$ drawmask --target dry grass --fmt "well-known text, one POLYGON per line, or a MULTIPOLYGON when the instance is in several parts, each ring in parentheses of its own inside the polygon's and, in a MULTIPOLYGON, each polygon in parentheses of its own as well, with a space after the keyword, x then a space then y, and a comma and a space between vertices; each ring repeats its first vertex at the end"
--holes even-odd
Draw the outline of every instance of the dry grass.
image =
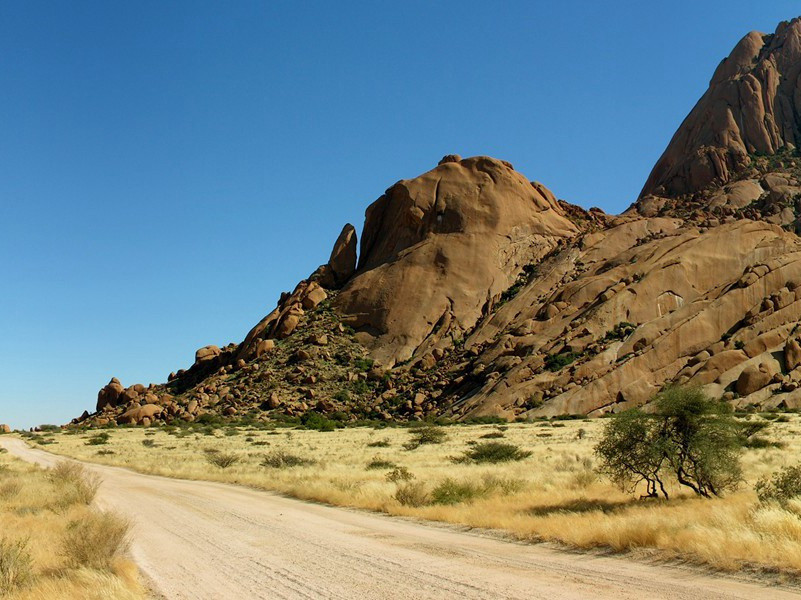
POLYGON ((147 597, 139 584, 136 567, 119 555, 124 546, 110 544, 109 530, 96 527, 98 522, 110 523, 120 521, 115 515, 94 512, 88 507, 100 483, 81 467, 64 463, 49 471, 26 464, 5 454, 0 454, 0 583, 0 597, 16 600, 48 600, 56 598, 66 600, 102 599, 109 600, 135 600, 147 597), (76 550, 90 545, 106 555, 106 561, 77 561, 76 550))
POLYGON ((580 549, 603 548, 619 551, 643 551, 665 558, 679 558, 725 570, 752 567, 801 574, 801 501, 790 501, 786 507, 759 503, 752 486, 759 479, 799 460, 801 453, 801 417, 789 414, 786 421, 772 423, 765 435, 784 444, 784 448, 770 447, 747 450, 743 458, 745 480, 740 490, 725 497, 708 500, 690 496, 677 485, 670 486, 671 501, 640 500, 622 492, 594 472, 593 449, 605 421, 576 420, 511 425, 503 429, 490 425, 448 426, 441 443, 415 444, 412 450, 403 449, 420 434, 404 429, 346 429, 329 432, 279 429, 272 431, 242 428, 239 436, 188 430, 173 432, 147 430, 157 447, 144 448, 145 429, 112 430, 107 446, 114 454, 100 454, 85 442, 94 433, 60 433, 47 449, 86 460, 128 467, 138 471, 172 477, 230 482, 279 492, 299 498, 457 524, 503 530, 522 540, 559 542, 580 549), (493 464, 453 461, 502 431, 503 443, 518 446, 520 459, 493 464), (226 469, 209 469, 204 453, 197 450, 212 441, 218 451, 239 459, 226 469), (295 456, 309 461, 286 468, 276 468, 276 457, 295 456), (377 464, 393 465, 392 469, 368 468, 377 464))

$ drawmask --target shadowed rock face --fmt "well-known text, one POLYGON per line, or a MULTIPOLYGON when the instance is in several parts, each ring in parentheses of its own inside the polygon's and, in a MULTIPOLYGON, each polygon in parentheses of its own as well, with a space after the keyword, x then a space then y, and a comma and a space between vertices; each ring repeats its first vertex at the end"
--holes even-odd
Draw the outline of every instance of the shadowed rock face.
POLYGON ((708 90, 685 119, 651 173, 641 193, 641 197, 651 195, 672 197, 694 193, 709 187, 723 185, 735 179, 751 162, 750 154, 773 154, 789 146, 798 147, 801 142, 801 17, 791 21, 780 24, 774 34, 750 33, 741 40, 728 57, 723 60, 713 76, 708 90))
POLYGON ((567 218, 552 194, 544 187, 530 182, 505 162, 487 157, 477 157, 460 160, 454 157, 419 177, 398 182, 368 208, 362 237, 358 271, 337 297, 335 307, 345 323, 357 330, 360 339, 377 359, 390 364, 408 359, 424 348, 437 346, 443 338, 457 338, 474 326, 493 298, 509 287, 525 265, 547 254, 562 241, 575 235, 578 230, 567 218))

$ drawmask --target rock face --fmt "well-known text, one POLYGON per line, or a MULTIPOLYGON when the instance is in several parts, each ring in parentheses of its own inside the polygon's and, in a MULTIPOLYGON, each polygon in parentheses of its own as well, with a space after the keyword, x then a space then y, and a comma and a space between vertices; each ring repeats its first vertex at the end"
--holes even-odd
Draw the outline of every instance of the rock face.
POLYGON ((706 188, 724 185, 737 178, 751 163, 750 154, 775 154, 784 149, 801 146, 801 19, 797 18, 792 21, 781 23, 774 34, 751 32, 740 41, 728 57, 722 61, 713 76, 708 90, 686 118, 655 166, 640 195, 675 196, 694 193, 706 188))
POLYGON ((718 68, 707 91, 679 129, 650 176, 638 201, 624 215, 612 216, 559 201, 544 186, 529 181, 507 162, 486 157, 445 156, 434 170, 393 185, 367 209, 358 258, 355 227, 345 225, 326 264, 281 297, 275 309, 254 326, 241 343, 200 348, 192 365, 170 374, 167 384, 124 388, 115 378, 98 393, 97 413, 74 420, 82 425, 192 421, 210 414, 233 419, 299 418, 313 409, 345 419, 422 419, 442 415, 458 419, 486 415, 521 418, 567 414, 600 415, 646 404, 665 384, 694 384, 740 408, 801 408, 801 215, 801 85, 801 20, 781 24, 774 35, 748 34, 718 68))
POLYGON ((460 160, 453 156, 431 171, 414 179, 398 182, 367 209, 357 273, 338 296, 335 306, 344 322, 358 331, 361 340, 376 358, 389 364, 405 360, 428 347, 437 346, 444 337, 456 339, 472 328, 504 290, 512 284, 525 265, 540 258, 577 233, 577 228, 566 217, 553 195, 544 187, 530 182, 505 162, 486 157, 477 157, 460 160))

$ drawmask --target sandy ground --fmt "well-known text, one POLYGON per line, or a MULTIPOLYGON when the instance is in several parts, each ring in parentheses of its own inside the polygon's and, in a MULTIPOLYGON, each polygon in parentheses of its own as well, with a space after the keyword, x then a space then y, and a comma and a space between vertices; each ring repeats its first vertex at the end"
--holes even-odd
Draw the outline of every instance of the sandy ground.
MULTIPOLYGON (((568 553, 542 546, 511 543, 493 537, 352 510, 322 506, 231 485, 170 479, 138 474, 120 468, 86 464, 103 478, 97 505, 126 514, 135 522, 131 553, 157 594, 170 599, 291 599, 301 598, 382 599, 565 599, 768 599, 801 598, 798 591, 712 575, 695 569, 645 563, 615 557, 568 553)), ((2 438, 0 444, 23 459, 47 466, 64 459, 29 447, 20 439, 2 438)))

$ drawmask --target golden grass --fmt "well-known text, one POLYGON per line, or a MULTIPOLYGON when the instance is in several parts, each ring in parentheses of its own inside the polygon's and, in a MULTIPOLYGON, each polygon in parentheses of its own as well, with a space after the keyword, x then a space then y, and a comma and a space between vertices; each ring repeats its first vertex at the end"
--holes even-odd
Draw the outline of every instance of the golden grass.
POLYGON ((403 448, 411 440, 410 430, 358 428, 326 432, 280 429, 270 431, 241 428, 233 436, 230 429, 208 435, 197 432, 182 436, 155 429, 121 429, 112 431, 108 444, 100 446, 85 445, 90 432, 58 433, 46 449, 85 460, 127 467, 140 472, 172 477, 230 482, 279 492, 302 499, 507 532, 520 540, 556 542, 580 549, 603 548, 621 552, 639 550, 664 558, 677 558, 725 570, 748 568, 778 570, 794 575, 801 573, 801 503, 790 503, 786 508, 759 504, 752 487, 757 479, 801 458, 801 417, 790 414, 786 422, 773 422, 767 436, 784 442, 787 447, 747 450, 743 457, 745 480, 739 491, 722 498, 701 499, 672 484, 670 501, 641 500, 623 493, 594 472, 593 448, 600 435, 604 420, 563 421, 524 424, 455 426, 444 428, 448 438, 441 444, 424 444, 411 451, 403 448), (532 454, 522 460, 489 465, 452 461, 486 438, 513 444, 532 454), (282 462, 264 458, 282 453, 309 460, 308 464, 279 468, 268 466, 282 462), (225 468, 211 467, 206 456, 216 453, 235 456, 239 459, 225 468), (388 480, 390 467, 405 467, 414 476, 412 480, 388 480))
MULTIPOLYGON (((146 597, 139 583, 136 567, 119 556, 120 547, 103 546, 110 559, 104 564, 88 565, 75 554, 74 538, 85 534, 98 519, 119 524, 119 518, 111 514, 93 512, 88 506, 96 488, 96 482, 86 476, 82 469, 60 466, 50 472, 30 465, 2 453, 0 457, 0 591, 0 597, 16 600, 82 600, 86 599, 135 600, 146 597)), ((107 540, 107 535, 95 535, 93 541, 107 540)))

